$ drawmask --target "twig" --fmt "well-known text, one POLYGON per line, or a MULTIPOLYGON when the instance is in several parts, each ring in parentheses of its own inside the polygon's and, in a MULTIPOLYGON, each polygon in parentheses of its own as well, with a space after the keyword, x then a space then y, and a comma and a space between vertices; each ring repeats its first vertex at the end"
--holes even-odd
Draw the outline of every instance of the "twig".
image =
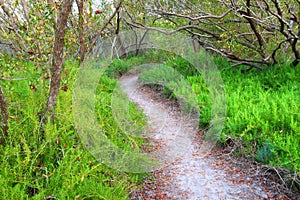
POLYGON ((10 81, 14 81, 27 80, 27 78, 9 78, 1 77, 0 80, 10 81))

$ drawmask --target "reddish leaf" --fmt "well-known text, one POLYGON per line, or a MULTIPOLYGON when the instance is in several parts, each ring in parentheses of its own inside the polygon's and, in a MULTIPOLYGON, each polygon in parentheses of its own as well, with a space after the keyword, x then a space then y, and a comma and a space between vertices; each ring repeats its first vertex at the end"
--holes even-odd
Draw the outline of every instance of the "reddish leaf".
POLYGON ((102 11, 100 10, 96 10, 95 13, 97 15, 102 13, 102 11))

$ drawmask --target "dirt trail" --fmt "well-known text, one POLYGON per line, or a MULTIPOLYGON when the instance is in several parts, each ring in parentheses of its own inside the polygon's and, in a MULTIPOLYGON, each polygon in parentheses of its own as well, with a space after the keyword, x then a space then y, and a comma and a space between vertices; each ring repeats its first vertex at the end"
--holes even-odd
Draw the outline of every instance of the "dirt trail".
POLYGON ((255 179, 255 175, 248 178, 246 172, 242 170, 243 164, 237 166, 229 162, 231 160, 219 158, 213 153, 206 157, 201 156, 199 151, 200 145, 199 132, 192 120, 188 119, 181 114, 177 107, 168 101, 164 100, 159 94, 139 85, 137 81, 138 75, 128 75, 120 78, 119 82, 123 90, 129 97, 130 101, 138 104, 143 110, 145 115, 148 117, 150 134, 149 137, 158 150, 156 153, 158 160, 165 162, 166 165, 160 169, 153 171, 154 176, 156 180, 155 182, 150 181, 144 185, 142 191, 137 191, 133 194, 132 199, 181 199, 202 200, 207 199, 211 200, 216 199, 270 199, 274 198, 274 194, 261 186, 266 180, 255 179))

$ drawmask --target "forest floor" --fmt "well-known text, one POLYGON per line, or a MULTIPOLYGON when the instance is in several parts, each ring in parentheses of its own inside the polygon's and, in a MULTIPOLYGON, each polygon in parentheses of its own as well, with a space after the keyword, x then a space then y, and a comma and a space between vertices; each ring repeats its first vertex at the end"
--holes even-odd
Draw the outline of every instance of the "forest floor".
POLYGON ((164 164, 151 172, 155 179, 147 180, 134 191, 132 190, 131 199, 191 199, 195 200, 210 199, 208 200, 218 199, 300 199, 300 197, 290 192, 284 188, 278 183, 268 178, 264 173, 263 166, 243 158, 233 157, 228 149, 215 148, 204 156, 203 152, 200 152, 201 142, 203 131, 199 131, 195 122, 190 118, 183 115, 175 101, 166 100, 164 96, 153 90, 138 83, 138 75, 131 75, 122 76, 119 81, 123 91, 128 95, 129 100, 137 104, 142 109, 148 120, 147 136, 153 145, 157 159, 164 164))

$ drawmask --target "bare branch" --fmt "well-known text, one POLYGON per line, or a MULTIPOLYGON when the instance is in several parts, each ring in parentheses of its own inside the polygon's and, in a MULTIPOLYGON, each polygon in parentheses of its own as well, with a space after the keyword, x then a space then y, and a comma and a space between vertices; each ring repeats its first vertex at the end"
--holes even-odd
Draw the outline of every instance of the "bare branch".
POLYGON ((221 39, 219 34, 214 33, 206 29, 204 29, 200 27, 195 25, 191 25, 183 26, 171 31, 162 30, 162 29, 156 27, 152 27, 148 26, 133 22, 130 22, 125 19, 124 19, 126 23, 132 26, 137 28, 141 28, 145 29, 154 30, 165 34, 168 35, 174 34, 180 31, 190 29, 196 29, 202 32, 210 35, 219 40, 220 39, 221 39))
POLYGON ((271 57, 274 61, 274 63, 278 63, 278 60, 276 58, 276 53, 281 47, 281 45, 293 39, 294 38, 288 38, 288 39, 281 41, 273 51, 271 55, 268 57, 271 57))
POLYGON ((228 15, 232 10, 232 8, 229 9, 222 14, 220 15, 214 15, 207 13, 206 14, 206 15, 195 17, 194 17, 187 15, 177 13, 173 12, 169 12, 161 10, 151 10, 151 11, 161 15, 166 15, 179 17, 188 19, 192 21, 197 21, 203 19, 221 19, 228 15))
POLYGON ((252 68, 256 68, 262 70, 266 69, 258 65, 254 64, 251 62, 241 61, 243 62, 237 62, 232 60, 232 62, 236 62, 237 63, 232 66, 234 67, 242 65, 246 65, 251 67, 250 68, 244 69, 242 70, 244 71, 248 71, 252 69, 252 68))
POLYGON ((9 78, 1 77, 0 80, 10 81, 14 81, 27 80, 27 78, 9 78))
MULTIPOLYGON (((277 13, 276 13, 271 10, 269 5, 267 1, 266 3, 266 0, 263 0, 263 1, 265 4, 265 10, 278 19, 280 23, 280 26, 279 31, 286 37, 288 37, 288 33, 285 32, 285 25, 289 25, 288 24, 285 20, 283 20, 281 13, 282 14, 278 4, 277 5, 275 1, 275 4, 275 5, 277 9, 277 13)), ((274 2, 273 0, 272 1, 274 2)))
POLYGON ((201 3, 194 3, 183 1, 178 1, 169 7, 164 5, 165 2, 158 2, 152 7, 148 9, 149 17, 161 17, 166 20, 170 20, 177 27, 171 30, 164 30, 153 25, 146 24, 133 17, 125 10, 127 16, 123 19, 125 23, 132 27, 158 31, 168 35, 183 31, 190 33, 192 37, 197 39, 198 43, 206 49, 217 53, 225 57, 233 62, 245 64, 251 67, 260 69, 259 65, 263 66, 265 65, 269 66, 280 61, 276 53, 286 41, 290 45, 285 47, 291 49, 296 59, 293 63, 296 64, 300 62, 299 47, 300 28, 295 28, 295 23, 300 27, 298 14, 293 5, 283 3, 278 0, 264 0, 260 1, 248 0, 243 1, 231 0, 218 0, 215 4, 219 3, 220 9, 213 9, 208 13, 205 6, 200 8, 201 3), (222 9, 222 13, 218 12, 222 9))
POLYGON ((28 24, 29 22, 30 24, 29 14, 28 16, 28 11, 27 2, 23 0, 21 0, 22 8, 23 6, 23 11, 25 18, 28 24))
POLYGON ((251 3, 250 5, 250 0, 247 0, 246 2, 246 6, 247 12, 240 10, 239 9, 239 13, 241 13, 244 18, 248 21, 250 26, 256 37, 260 46, 260 52, 263 58, 267 57, 266 56, 265 47, 265 42, 263 37, 259 31, 258 31, 257 27, 257 23, 255 19, 255 16, 254 18, 250 9, 251 3))
POLYGON ((89 52, 91 52, 95 45, 98 39, 101 35, 104 29, 105 30, 107 27, 111 22, 116 15, 119 11, 123 2, 123 0, 120 0, 116 7, 114 12, 113 13, 110 17, 102 27, 94 37, 93 41, 91 43, 90 47, 89 52))

